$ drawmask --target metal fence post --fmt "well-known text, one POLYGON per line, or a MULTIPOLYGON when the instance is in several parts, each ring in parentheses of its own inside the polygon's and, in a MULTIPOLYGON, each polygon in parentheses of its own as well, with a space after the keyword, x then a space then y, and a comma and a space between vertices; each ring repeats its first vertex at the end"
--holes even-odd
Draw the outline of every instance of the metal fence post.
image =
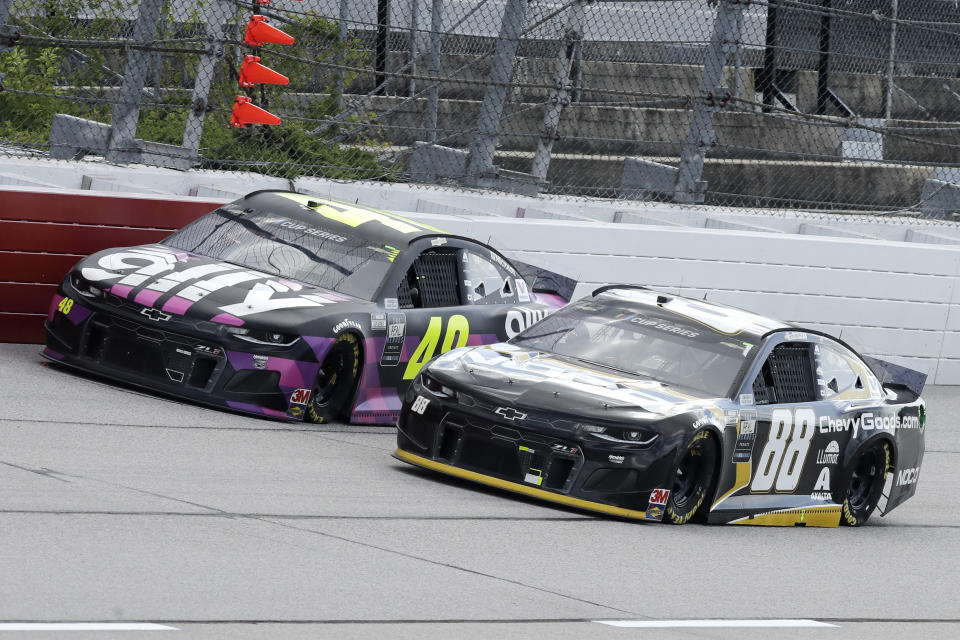
POLYGON ((712 128, 712 117, 729 99, 728 91, 721 86, 725 66, 729 55, 740 43, 739 26, 742 22, 737 18, 744 8, 740 0, 720 0, 710 43, 706 52, 704 68, 698 90, 698 95, 694 100, 692 121, 688 135, 683 145, 674 193, 674 201, 680 203, 703 202, 706 185, 701 180, 706 150, 715 143, 716 136, 712 128))
POLYGON ((206 5, 207 54, 202 55, 198 63, 191 106, 184 133, 182 146, 194 154, 198 151, 202 134, 207 105, 208 95, 217 64, 224 55, 224 26, 234 5, 224 0, 219 0, 206 5))
POLYGON ((342 109, 344 104, 343 96, 345 89, 345 72, 343 68, 345 64, 345 57, 344 53, 348 34, 347 26, 349 15, 349 6, 350 0, 340 0, 339 7, 338 42, 339 51, 337 57, 336 81, 337 103, 338 110, 342 109))
POLYGON ((550 163, 552 147, 557 136, 557 129, 563 109, 571 103, 571 71, 576 62, 576 48, 582 39, 584 9, 586 4, 585 0, 576 0, 568 10, 565 28, 557 58, 554 77, 554 86, 550 91, 538 145, 532 164, 532 174, 542 181, 546 180, 550 163))
POLYGON ((467 175, 468 179, 475 180, 495 171, 493 162, 501 117, 519 45, 525 22, 528 0, 507 0, 504 12, 503 20, 492 63, 488 82, 477 123, 469 145, 469 161, 467 175))
POLYGON ((439 100, 439 81, 441 66, 441 53, 443 38, 442 31, 444 0, 433 0, 431 10, 430 52, 428 67, 428 74, 431 80, 427 92, 427 101, 424 116, 425 141, 429 143, 435 143, 437 139, 437 131, 439 100))
POLYGON ((823 9, 820 20, 819 43, 820 50, 818 60, 817 101, 816 113, 821 115, 827 113, 827 106, 830 101, 829 63, 830 59, 831 20, 832 0, 823 0, 823 9))
POLYGON ((769 111, 773 105, 775 96, 777 51, 777 4, 771 3, 767 5, 766 31, 763 64, 756 77, 756 89, 762 91, 762 102, 764 111, 769 111))
POLYGON ((13 0, 0 0, 0 25, 6 24, 9 18, 9 14, 11 7, 13 3, 13 0))
MULTIPOLYGON (((122 163, 133 161, 137 155, 137 149, 134 141, 139 117, 141 96, 144 88, 151 55, 149 51, 142 49, 129 49, 127 53, 127 60, 118 103, 113 107, 111 132, 106 157, 108 161, 122 163)), ((163 5, 166 0, 141 0, 138 11, 138 17, 133 29, 133 38, 136 43, 146 45, 154 40, 163 5)))
POLYGON ((885 92, 885 119, 891 119, 892 113, 892 102, 895 83, 894 78, 897 41, 898 0, 891 0, 891 29, 889 43, 889 54, 885 92))
POLYGON ((419 9, 419 4, 418 0, 411 0, 410 36, 409 51, 410 49, 408 68, 410 74, 409 83, 409 97, 416 97, 416 82, 414 76, 416 75, 417 65, 419 29, 418 19, 419 9))
POLYGON ((376 94, 385 95, 387 89, 384 85, 387 80, 386 71, 388 65, 390 6, 390 0, 377 0, 377 17, 374 68, 375 66, 375 86, 379 88, 376 94))

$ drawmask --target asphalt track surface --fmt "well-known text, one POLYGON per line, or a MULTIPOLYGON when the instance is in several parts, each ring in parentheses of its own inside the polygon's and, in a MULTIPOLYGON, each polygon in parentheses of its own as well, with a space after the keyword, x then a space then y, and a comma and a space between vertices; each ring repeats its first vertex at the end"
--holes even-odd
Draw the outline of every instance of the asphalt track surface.
POLYGON ((960 638, 960 473, 960 444, 955 433, 960 399, 957 388, 928 388, 927 449, 916 498, 860 529, 775 528, 631 523, 546 505, 413 469, 389 457, 396 443, 391 429, 335 426, 321 428, 242 417, 145 394, 43 364, 35 345, 0 345, 0 638, 16 636, 9 624, 132 621, 170 626, 179 631, 30 631, 28 638, 434 638, 626 639, 639 638, 960 638), (756 619, 810 619, 835 626, 810 628, 623 628, 599 624, 595 620, 756 619))

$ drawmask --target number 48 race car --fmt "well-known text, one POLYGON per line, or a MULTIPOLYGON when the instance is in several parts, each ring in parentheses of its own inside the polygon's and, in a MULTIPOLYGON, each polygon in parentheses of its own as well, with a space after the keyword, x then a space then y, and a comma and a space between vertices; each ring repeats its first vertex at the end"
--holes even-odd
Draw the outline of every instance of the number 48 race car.
POLYGON ((258 191, 204 216, 157 244, 105 250, 80 261, 62 282, 50 305, 45 356, 56 362, 171 395, 232 410, 289 419, 321 422, 346 417, 354 422, 392 424, 400 413, 402 393, 424 364, 437 354, 455 347, 492 343, 511 337, 565 302, 575 284, 560 276, 509 260, 484 244, 375 209, 295 193, 258 191))
POLYGON ((766 525, 855 526, 865 522, 877 506, 884 515, 914 494, 924 450, 925 407, 920 395, 926 376, 882 361, 863 358, 839 340, 736 309, 634 287, 607 286, 553 314, 505 343, 452 350, 426 366, 407 391, 398 426, 397 458, 414 465, 561 504, 629 518, 682 524, 694 519, 717 523, 766 525))

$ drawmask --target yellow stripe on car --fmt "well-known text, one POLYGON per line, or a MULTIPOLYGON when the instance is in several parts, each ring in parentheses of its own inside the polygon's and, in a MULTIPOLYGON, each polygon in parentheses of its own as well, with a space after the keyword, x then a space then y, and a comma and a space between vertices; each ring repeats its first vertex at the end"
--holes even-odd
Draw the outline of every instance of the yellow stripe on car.
POLYGON ((401 233, 410 233, 428 231, 444 232, 440 229, 387 212, 372 209, 330 199, 294 193, 278 193, 277 195, 284 197, 307 207, 312 200, 320 205, 310 209, 327 218, 351 226, 356 227, 368 222, 376 221, 401 233))
POLYGON ((816 527, 839 527, 841 511, 841 505, 829 505, 804 508, 794 508, 766 513, 734 520, 729 524, 748 525, 779 526, 787 526, 800 524, 816 527))
POLYGON ((496 478, 435 461, 397 448, 394 457, 405 462, 449 475, 517 493, 553 502, 586 510, 633 519, 645 519, 645 511, 634 510, 588 501, 496 478))

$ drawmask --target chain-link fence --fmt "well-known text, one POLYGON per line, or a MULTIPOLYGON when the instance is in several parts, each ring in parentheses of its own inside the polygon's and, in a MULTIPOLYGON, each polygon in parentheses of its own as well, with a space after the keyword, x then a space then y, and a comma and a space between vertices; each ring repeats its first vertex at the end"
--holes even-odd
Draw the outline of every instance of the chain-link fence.
POLYGON ((937 217, 960 209, 960 8, 947 0, 435 0, 0 0, 1 49, 0 154, 76 158, 93 155, 114 162, 241 170, 280 175, 448 184, 510 191, 735 206, 887 212, 911 208, 937 217), (289 84, 260 84, 250 57, 289 78, 289 84), (294 37, 293 45, 272 43, 267 25, 294 37), (283 119, 279 125, 242 124, 272 115, 283 119))

